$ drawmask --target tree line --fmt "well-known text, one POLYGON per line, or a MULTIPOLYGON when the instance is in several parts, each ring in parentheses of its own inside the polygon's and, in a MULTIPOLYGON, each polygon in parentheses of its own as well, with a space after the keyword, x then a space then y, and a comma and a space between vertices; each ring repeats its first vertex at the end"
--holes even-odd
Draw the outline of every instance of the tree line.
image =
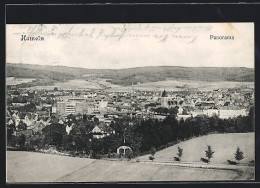
POLYGON ((137 117, 132 117, 126 116, 111 122, 110 126, 115 130, 115 133, 100 139, 93 138, 91 131, 94 127, 94 126, 99 124, 99 121, 91 121, 84 114, 83 118, 77 120, 73 115, 70 115, 71 120, 67 123, 70 127, 73 123, 73 127, 69 135, 66 132, 66 125, 59 124, 58 121, 47 126, 43 129, 41 134, 26 137, 26 139, 22 138, 22 143, 19 137, 15 143, 12 139, 12 131, 8 130, 8 145, 15 144, 41 149, 51 146, 55 146, 59 151, 76 152, 80 152, 93 157, 96 158, 106 155, 112 155, 119 146, 125 145, 131 147, 133 155, 137 156, 143 154, 148 154, 152 147, 158 150, 166 147, 191 138, 214 133, 237 133, 254 132, 254 109, 252 106, 248 116, 239 116, 235 118, 221 119, 216 116, 209 117, 205 115, 200 115, 195 117, 191 117, 184 120, 182 119, 178 121, 175 114, 169 115, 162 121, 150 118, 145 120, 137 117))

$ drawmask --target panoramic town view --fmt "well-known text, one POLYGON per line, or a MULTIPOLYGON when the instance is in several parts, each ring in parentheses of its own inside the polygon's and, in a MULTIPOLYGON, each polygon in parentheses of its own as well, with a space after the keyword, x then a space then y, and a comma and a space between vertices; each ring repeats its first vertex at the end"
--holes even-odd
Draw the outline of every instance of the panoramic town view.
POLYGON ((255 180, 255 104, 253 26, 251 23, 203 24, 125 24, 33 25, 7 25, 6 102, 6 136, 7 140, 6 175, 8 183, 53 182, 164 182, 187 181, 228 181, 255 180), (234 36, 234 41, 210 41, 210 35, 222 33, 234 36))

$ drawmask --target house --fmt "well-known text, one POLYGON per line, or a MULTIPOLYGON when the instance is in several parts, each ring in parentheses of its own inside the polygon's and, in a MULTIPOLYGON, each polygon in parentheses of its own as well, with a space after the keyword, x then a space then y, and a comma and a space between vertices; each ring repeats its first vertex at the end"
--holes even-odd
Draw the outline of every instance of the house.
POLYGON ((168 116, 164 115, 154 115, 153 117, 156 119, 160 120, 158 121, 162 121, 168 116))
POLYGON ((102 138, 106 136, 109 136, 111 134, 115 134, 115 130, 105 123, 101 122, 101 123, 95 126, 92 130, 93 138, 98 138, 96 139, 102 138))
POLYGON ((219 115, 219 110, 215 108, 209 108, 211 109, 207 109, 203 110, 203 114, 208 116, 211 117, 215 115, 219 115))
POLYGON ((13 121, 15 122, 15 123, 16 128, 19 124, 21 120, 18 114, 19 113, 14 113, 12 116, 13 121))
POLYGON ((182 120, 180 119, 186 120, 188 118, 192 117, 191 113, 190 115, 186 115, 178 114, 177 117, 178 120, 182 120))
POLYGON ((225 109, 223 108, 219 110, 219 118, 225 119, 232 118, 240 116, 246 116, 247 114, 246 109, 225 109))
POLYGON ((199 115, 203 115, 203 110, 197 110, 199 109, 192 111, 191 113, 192 117, 195 117, 199 115))
POLYGON ((14 124, 14 122, 11 118, 7 123, 9 125, 14 124))

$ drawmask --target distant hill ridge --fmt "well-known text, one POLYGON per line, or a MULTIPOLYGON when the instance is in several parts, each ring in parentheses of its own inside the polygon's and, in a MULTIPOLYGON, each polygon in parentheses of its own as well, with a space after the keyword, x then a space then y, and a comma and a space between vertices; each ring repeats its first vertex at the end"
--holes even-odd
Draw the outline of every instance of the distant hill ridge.
POLYGON ((156 66, 140 67, 120 69, 91 69, 71 67, 61 66, 38 65, 24 64, 19 64, 7 63, 7 77, 11 77, 36 78, 46 79, 46 78, 58 81, 65 80, 81 78, 85 75, 91 75, 95 78, 104 78, 109 79, 111 83, 121 85, 131 85, 133 81, 135 83, 139 82, 141 83, 161 81, 169 79, 170 80, 187 80, 210 81, 226 81, 249 82, 254 82, 254 68, 238 67, 191 67, 169 66, 156 66))

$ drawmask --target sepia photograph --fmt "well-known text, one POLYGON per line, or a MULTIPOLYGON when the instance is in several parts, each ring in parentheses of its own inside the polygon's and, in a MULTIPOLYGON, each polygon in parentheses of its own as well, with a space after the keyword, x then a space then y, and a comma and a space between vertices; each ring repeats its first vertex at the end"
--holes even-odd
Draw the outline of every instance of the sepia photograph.
POLYGON ((255 67, 254 22, 224 23, 138 23, 88 24, 6 24, 6 179, 9 184, 15 183, 118 182, 156 182, 255 181, 255 67))

